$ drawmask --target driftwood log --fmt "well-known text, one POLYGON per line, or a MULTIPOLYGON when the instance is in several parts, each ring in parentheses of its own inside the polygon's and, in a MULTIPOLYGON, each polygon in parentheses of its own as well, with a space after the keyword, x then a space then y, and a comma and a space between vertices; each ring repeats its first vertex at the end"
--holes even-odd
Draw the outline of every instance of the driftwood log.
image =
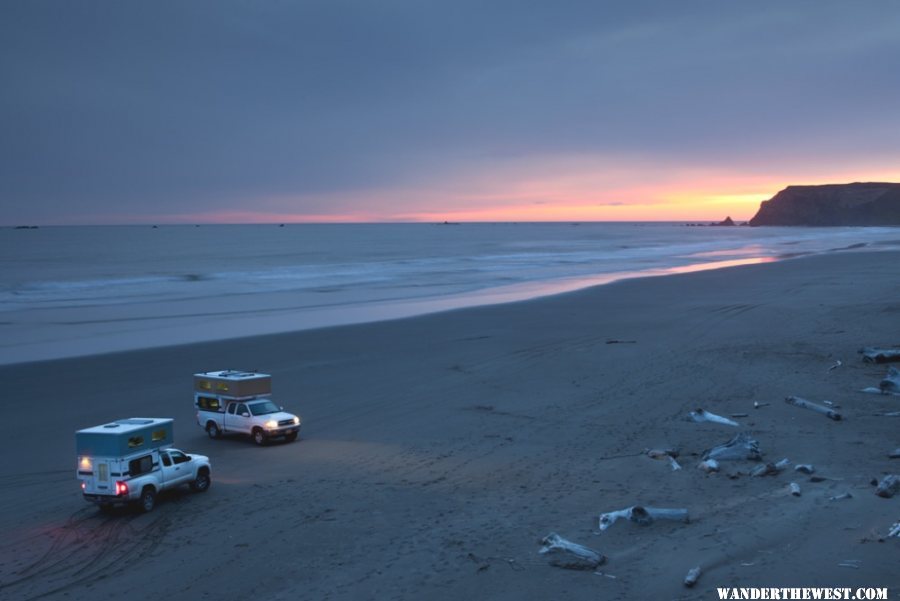
POLYGON ((889 368, 887 376, 879 383, 879 388, 882 393, 900 394, 900 371, 893 366, 889 368))
POLYGON ((599 530, 604 531, 620 519, 626 519, 640 525, 648 525, 657 520, 669 520, 685 522, 689 522, 689 515, 687 509, 677 509, 659 508, 639 506, 635 505, 624 509, 606 513, 602 513, 599 518, 599 530))
POLYGON ((776 475, 785 469, 790 463, 789 459, 785 458, 775 463, 768 463, 755 467, 750 473, 751 476, 758 477, 772 475, 776 475))
POLYGON ((684 585, 689 588, 693 587, 697 582, 701 574, 701 568, 698 566, 689 570, 683 581, 684 585))
POLYGON ((794 396, 790 396, 785 399, 786 403, 802 408, 811 410, 822 414, 835 421, 839 421, 843 418, 840 413, 826 406, 794 396))
POLYGON ((739 427, 740 424, 732 420, 707 411, 699 407, 697 410, 689 412, 687 419, 696 423, 708 422, 731 426, 735 427, 739 427))
POLYGON ((592 549, 567 540, 555 533, 551 533, 540 541, 542 545, 539 553, 548 557, 550 565, 566 569, 581 570, 595 569, 606 561, 606 557, 592 549))
POLYGON ((707 473, 707 474, 719 471, 719 466, 718 462, 714 459, 708 459, 699 463, 697 467, 707 473))
POLYGON ((884 477, 878 484, 875 493, 879 496, 886 498, 893 497, 898 492, 900 492, 900 476, 892 474, 884 477))
POLYGON ((887 348, 865 347, 857 351, 863 355, 864 362, 881 363, 896 361, 900 361, 900 348, 887 348))
POLYGON ((673 471, 677 471, 682 469, 675 458, 678 456, 678 451, 674 449, 651 449, 646 451, 647 456, 653 459, 660 460, 664 460, 668 461, 673 471))
POLYGON ((703 461, 713 459, 717 461, 730 461, 751 460, 756 461, 761 460, 761 454, 759 450, 759 443, 746 432, 741 432, 727 442, 707 450, 703 454, 701 458, 703 461))

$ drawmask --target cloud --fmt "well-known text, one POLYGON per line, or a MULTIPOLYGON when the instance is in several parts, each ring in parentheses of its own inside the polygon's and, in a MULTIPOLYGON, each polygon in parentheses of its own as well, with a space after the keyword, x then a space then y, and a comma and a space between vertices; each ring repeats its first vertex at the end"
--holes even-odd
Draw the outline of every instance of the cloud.
MULTIPOLYGON (((4 4, 0 11, 0 65, 6 90, 0 98, 0 203, 19 215, 196 213, 257 208, 313 214, 366 212, 381 215, 413 208, 417 191, 447 191, 462 205, 491 187, 486 177, 503 171, 502 185, 521 188, 527 173, 511 173, 541 163, 571 172, 563 163, 592 161, 598 169, 616 168, 620 158, 594 162, 596 156, 629 158, 642 166, 657 164, 671 169, 714 168, 766 172, 794 164, 799 172, 809 164, 897 160, 900 150, 892 125, 900 116, 900 81, 889 75, 900 70, 900 7, 886 2, 861 7, 843 2, 746 3, 638 2, 614 8, 595 2, 458 2, 437 4, 411 1, 64 3, 36 1, 4 4), (399 191, 409 199, 396 206, 399 191)), ((597 194, 619 192, 620 183, 597 194)))

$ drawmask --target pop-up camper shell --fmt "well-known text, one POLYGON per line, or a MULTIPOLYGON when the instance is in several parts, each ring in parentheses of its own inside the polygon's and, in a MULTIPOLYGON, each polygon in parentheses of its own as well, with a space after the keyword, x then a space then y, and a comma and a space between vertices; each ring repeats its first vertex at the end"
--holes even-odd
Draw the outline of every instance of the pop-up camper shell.
POLYGON ((231 370, 207 372, 194 374, 194 388, 195 406, 201 410, 206 411, 225 412, 226 401, 237 400, 244 400, 271 396, 271 375, 263 373, 231 370))
POLYGON ((129 418, 115 421, 110 423, 76 431, 76 449, 78 457, 104 457, 118 459, 138 453, 172 446, 174 442, 174 423, 172 418, 129 418))
POLYGON ((129 479, 148 473, 158 468, 158 450, 173 446, 174 437, 173 418, 128 418, 77 431, 76 436, 77 469, 76 476, 80 481, 86 499, 104 503, 114 502, 121 495, 127 495, 128 487, 126 483, 129 479))

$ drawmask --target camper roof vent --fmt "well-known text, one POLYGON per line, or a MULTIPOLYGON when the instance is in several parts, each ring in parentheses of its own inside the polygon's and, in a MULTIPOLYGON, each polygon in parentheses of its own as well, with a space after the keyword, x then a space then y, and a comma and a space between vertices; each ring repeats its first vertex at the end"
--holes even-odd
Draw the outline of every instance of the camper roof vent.
POLYGON ((239 378, 244 378, 253 377, 259 375, 255 372, 253 372, 234 370, 224 370, 216 374, 220 377, 239 378))

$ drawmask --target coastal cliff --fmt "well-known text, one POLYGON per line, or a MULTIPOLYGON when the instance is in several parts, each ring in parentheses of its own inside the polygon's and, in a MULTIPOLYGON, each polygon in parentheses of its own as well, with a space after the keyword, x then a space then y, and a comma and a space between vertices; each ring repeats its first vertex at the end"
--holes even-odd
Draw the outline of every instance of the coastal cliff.
POLYGON ((762 202, 759 211, 749 222, 751 226, 775 225, 826 226, 861 226, 900 225, 900 184, 875 182, 808 186, 790 186, 779 192, 770 200, 762 202))

